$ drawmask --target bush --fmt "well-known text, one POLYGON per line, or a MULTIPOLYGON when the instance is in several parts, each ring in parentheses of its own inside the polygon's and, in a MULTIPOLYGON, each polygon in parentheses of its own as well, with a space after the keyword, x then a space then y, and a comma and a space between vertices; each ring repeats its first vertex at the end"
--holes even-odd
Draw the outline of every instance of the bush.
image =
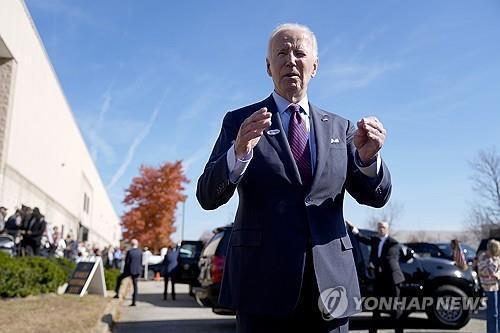
POLYGON ((12 258, 0 252, 0 297, 10 297, 34 295, 41 293, 55 292, 59 286, 63 284, 66 280, 66 271, 53 261, 45 258, 37 257, 12 258))
POLYGON ((68 259, 64 258, 56 258, 54 259, 50 259, 52 260, 60 267, 65 271, 68 281, 71 276, 76 267, 76 263, 68 259))
POLYGON ((116 286, 116 282, 117 278, 121 273, 120 270, 116 269, 114 269, 108 268, 110 269, 105 269, 104 274, 105 272, 106 289, 109 290, 114 290, 116 286))
MULTIPOLYGON (((0 297, 25 297, 29 295, 36 295, 42 293, 56 292, 58 287, 68 281, 76 267, 76 263, 64 258, 51 259, 40 257, 11 257, 4 253, 0 252, 0 297)), ((114 290, 116 285, 117 278, 120 273, 119 269, 105 269, 104 271, 106 286, 107 290, 114 290)))

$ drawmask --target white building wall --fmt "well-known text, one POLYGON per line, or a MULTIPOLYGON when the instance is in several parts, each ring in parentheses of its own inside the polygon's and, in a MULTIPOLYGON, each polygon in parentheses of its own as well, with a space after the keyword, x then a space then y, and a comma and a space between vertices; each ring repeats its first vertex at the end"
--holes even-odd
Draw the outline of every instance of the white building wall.
POLYGON ((0 190, 0 203, 13 211, 14 207, 24 204, 38 207, 52 225, 64 225, 67 232, 72 228, 75 235, 80 222, 89 229, 89 241, 101 245, 113 244, 117 245, 121 236, 119 221, 86 146, 43 45, 24 3, 20 0, 0 0, 0 37, 14 59, 16 66, 10 109, 10 126, 4 150, 4 162, 2 186, 0 190), (89 212, 84 212, 84 193, 89 196, 89 212))

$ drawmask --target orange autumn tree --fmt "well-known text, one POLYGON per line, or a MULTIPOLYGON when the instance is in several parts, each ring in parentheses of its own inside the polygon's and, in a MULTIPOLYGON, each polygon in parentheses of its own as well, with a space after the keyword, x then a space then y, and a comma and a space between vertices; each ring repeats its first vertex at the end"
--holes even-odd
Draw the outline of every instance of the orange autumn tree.
POLYGON ((187 197, 182 194, 184 184, 190 182, 183 173, 181 160, 174 163, 167 162, 157 168, 142 165, 140 168, 140 176, 134 178, 126 193, 123 203, 131 208, 122 216, 121 223, 124 229, 124 238, 129 240, 134 238, 138 240, 141 246, 147 246, 156 254, 161 248, 171 244, 170 236, 177 229, 174 227, 175 217, 175 210, 179 202, 184 202, 187 197))

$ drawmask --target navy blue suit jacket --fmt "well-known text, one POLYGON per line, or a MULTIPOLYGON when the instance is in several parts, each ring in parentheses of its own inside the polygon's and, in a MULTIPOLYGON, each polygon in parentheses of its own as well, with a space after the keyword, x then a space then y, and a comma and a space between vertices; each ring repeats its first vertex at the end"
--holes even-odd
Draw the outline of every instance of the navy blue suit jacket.
POLYGON ((339 286, 345 287, 349 304, 343 317, 356 313, 354 297, 360 295, 350 239, 347 235, 343 215, 343 201, 345 189, 361 204, 380 207, 386 203, 390 195, 391 187, 390 174, 384 162, 377 177, 369 178, 358 169, 354 162, 355 148, 353 144, 355 129, 351 122, 336 115, 322 110, 310 104, 310 113, 316 136, 317 161, 311 188, 304 191, 297 167, 290 150, 272 94, 264 101, 227 113, 223 121, 222 128, 207 164, 197 183, 197 197, 203 209, 215 209, 229 201, 237 188, 239 196, 239 203, 229 244, 219 300, 221 305, 248 313, 261 314, 286 314, 292 312, 298 303, 303 275, 306 249, 312 247, 315 272, 320 291, 339 286), (272 114, 272 124, 270 129, 279 130, 279 134, 271 135, 266 131, 253 151, 253 157, 244 174, 237 185, 230 182, 226 154, 236 138, 241 123, 254 112, 265 106, 272 114))
POLYGON ((140 275, 142 272, 142 250, 141 250, 137 248, 132 248, 127 251, 127 252, 125 260, 124 273, 131 275, 140 275))

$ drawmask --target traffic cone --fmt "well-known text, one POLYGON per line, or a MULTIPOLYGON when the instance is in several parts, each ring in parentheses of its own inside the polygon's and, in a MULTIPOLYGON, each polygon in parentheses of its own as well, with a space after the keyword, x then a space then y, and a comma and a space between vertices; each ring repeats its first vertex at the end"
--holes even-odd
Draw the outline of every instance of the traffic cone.
POLYGON ((160 281, 161 277, 160 278, 160 273, 158 272, 156 272, 154 279, 156 281, 160 281))

